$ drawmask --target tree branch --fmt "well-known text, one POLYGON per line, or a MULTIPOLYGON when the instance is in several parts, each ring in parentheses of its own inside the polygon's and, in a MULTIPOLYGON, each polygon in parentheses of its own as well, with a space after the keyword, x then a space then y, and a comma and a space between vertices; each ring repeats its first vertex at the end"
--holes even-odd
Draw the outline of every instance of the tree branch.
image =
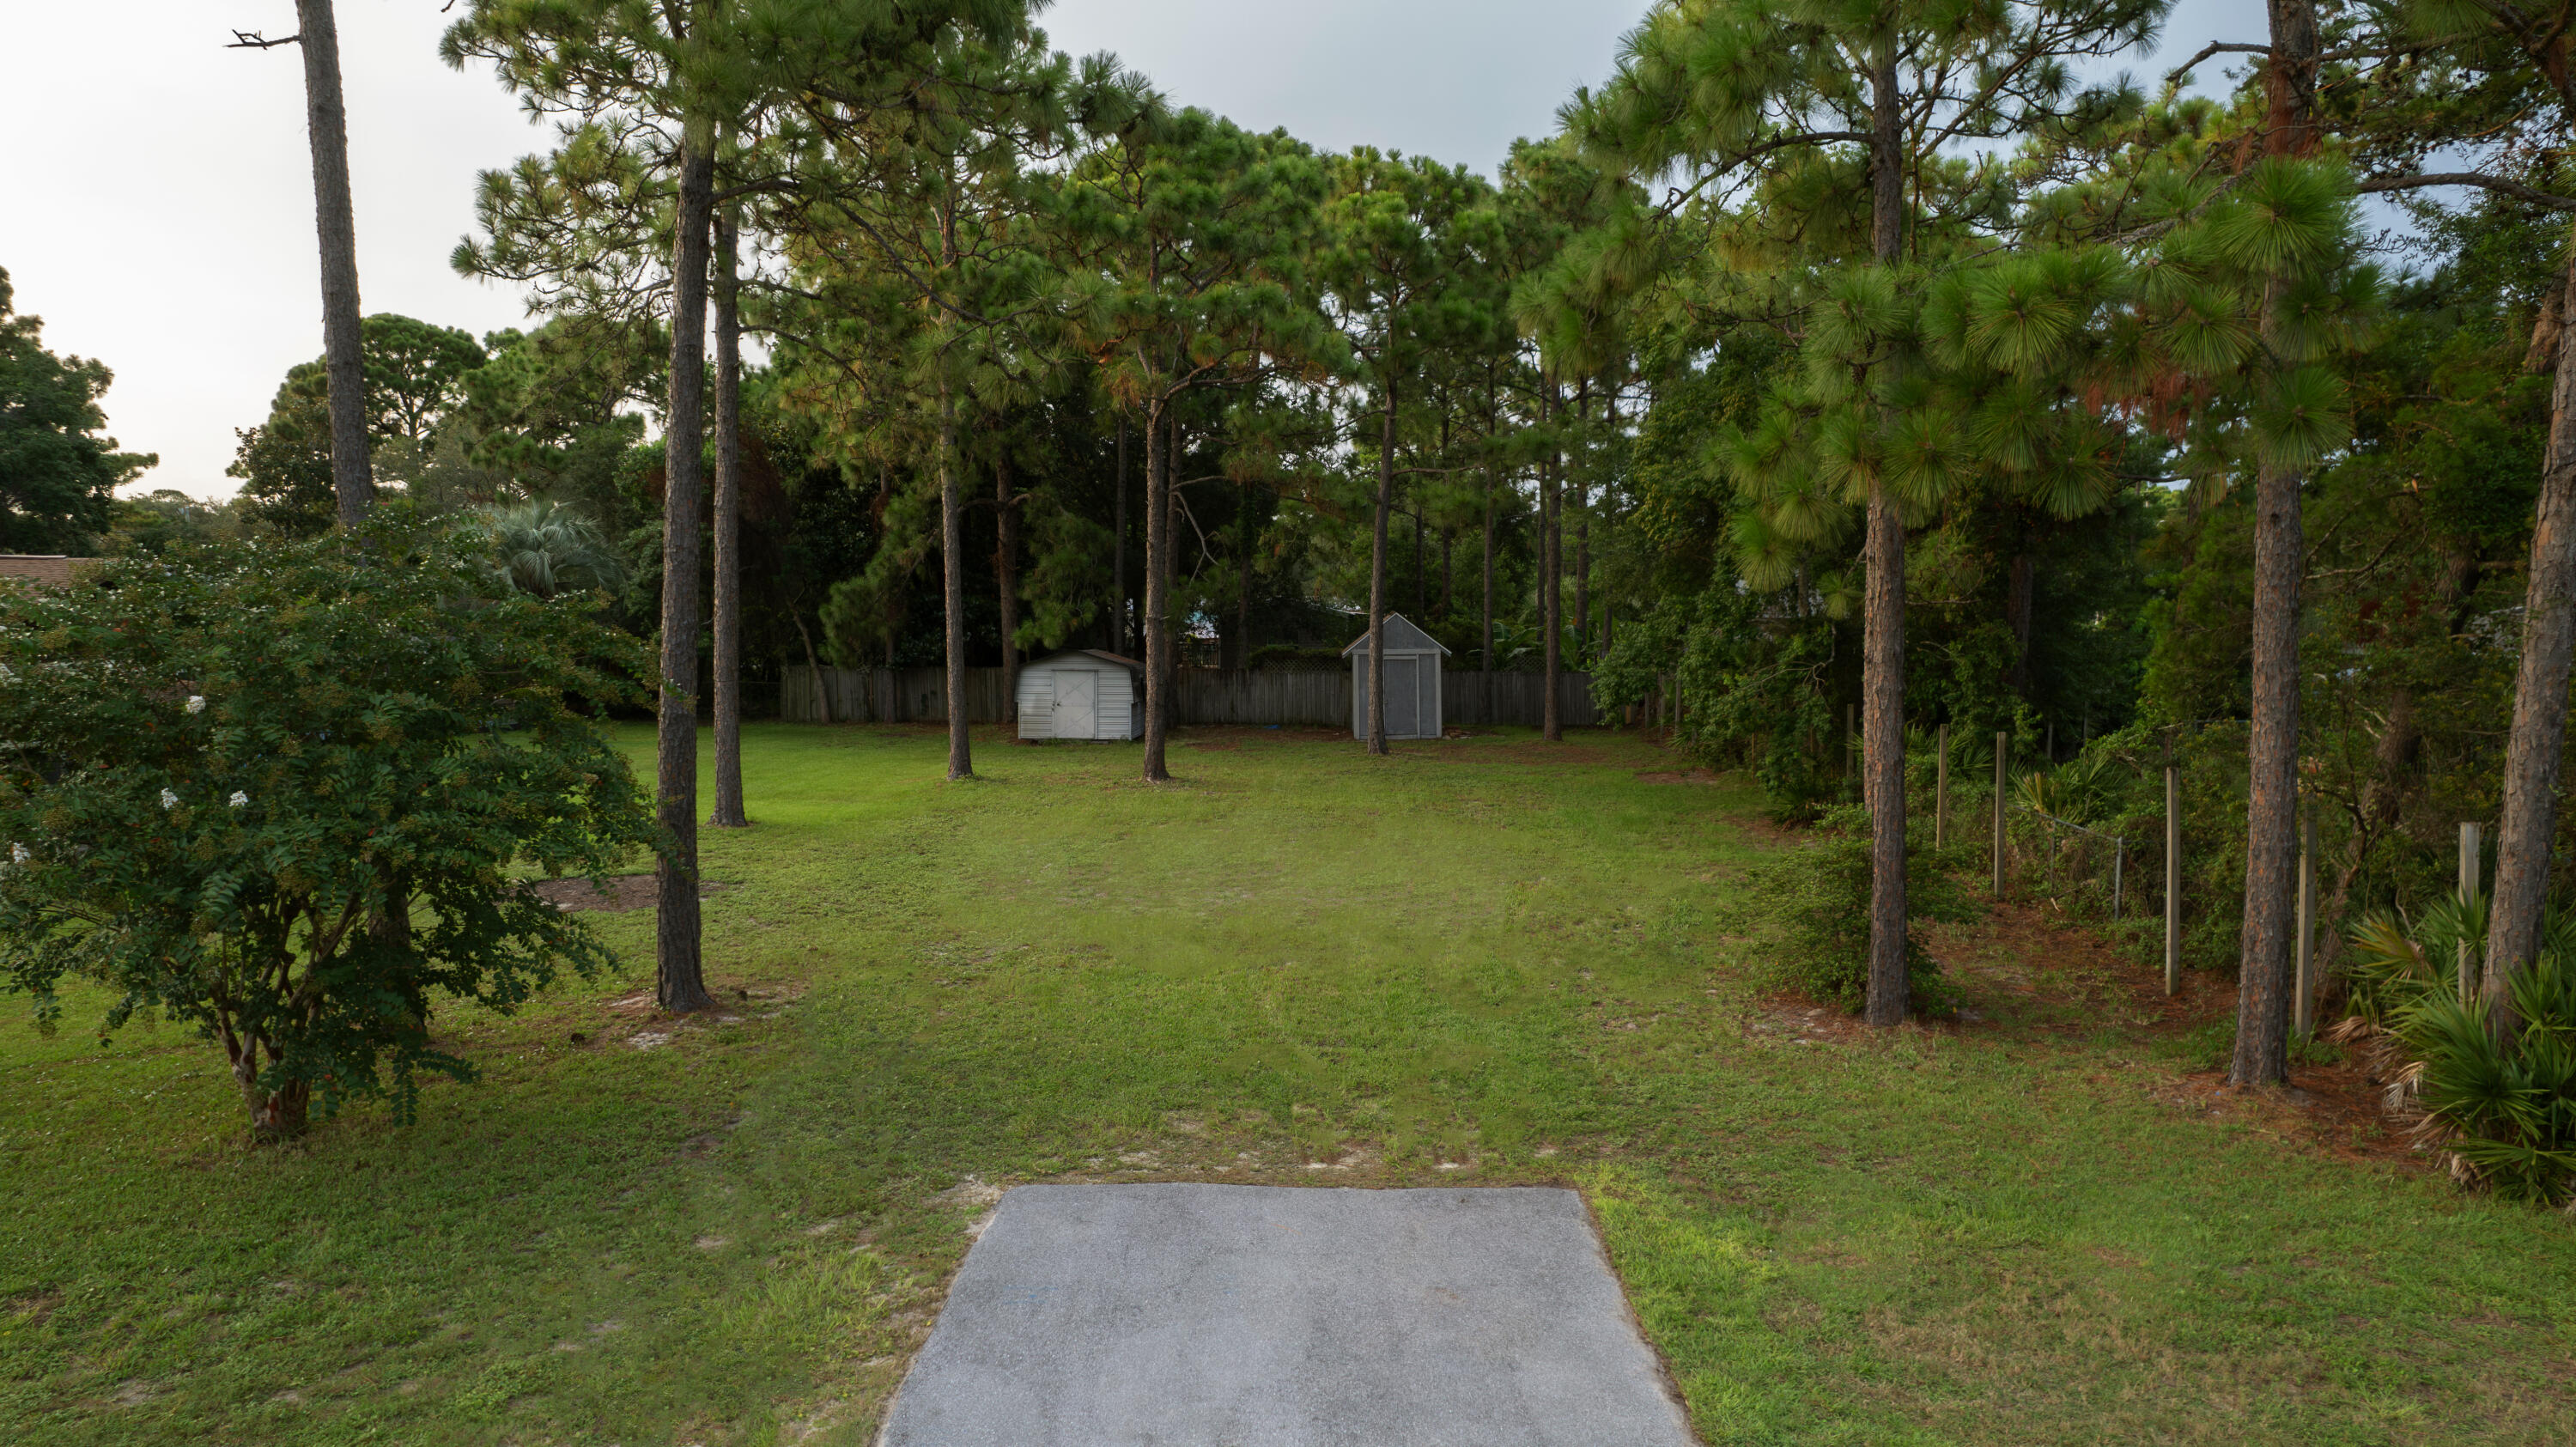
POLYGON ((2467 186, 2484 188, 2534 204, 2565 212, 2576 212, 2576 199, 2554 195, 2518 182, 2474 172, 2456 172, 2367 179, 2357 184, 2356 190, 2364 194, 2442 186, 2467 186))
POLYGON ((301 33, 273 40, 264 38, 259 32, 234 30, 235 42, 222 48, 252 48, 264 50, 284 45, 300 43, 301 33))

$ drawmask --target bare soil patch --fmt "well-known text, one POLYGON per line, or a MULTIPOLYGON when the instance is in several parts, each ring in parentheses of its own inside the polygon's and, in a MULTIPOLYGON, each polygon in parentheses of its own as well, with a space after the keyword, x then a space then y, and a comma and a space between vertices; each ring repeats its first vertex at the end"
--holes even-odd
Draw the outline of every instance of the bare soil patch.
MULTIPOLYGON (((529 888, 565 912, 604 911, 614 912, 650 909, 658 904, 658 884, 653 874, 610 875, 605 891, 585 879, 564 879, 533 882, 529 888)), ((698 895, 703 899, 732 887, 724 882, 701 880, 698 895)))
POLYGON ((1712 785, 1719 782, 1717 774, 1703 767, 1683 770, 1640 771, 1634 776, 1641 782, 1656 784, 1681 784, 1712 785))

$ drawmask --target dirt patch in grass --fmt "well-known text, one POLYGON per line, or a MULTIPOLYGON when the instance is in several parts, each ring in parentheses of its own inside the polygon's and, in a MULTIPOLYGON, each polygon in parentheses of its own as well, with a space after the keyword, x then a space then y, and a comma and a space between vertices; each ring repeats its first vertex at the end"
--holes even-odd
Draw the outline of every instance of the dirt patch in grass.
POLYGON ((2048 1006, 2024 1023, 2053 1033, 2083 1036, 2109 1026, 2161 1035, 2183 1034, 2226 1016, 2235 1008, 2232 984, 2199 971, 2184 971, 2177 994, 2166 996, 2160 969, 2141 965, 2091 928, 2068 920, 2045 905, 2010 901, 1990 904, 1985 918, 1963 924, 1927 923, 1917 927, 1925 945, 1947 974, 1968 992, 1972 1012, 1997 1013, 1982 1007, 2048 1006))
POLYGON ((2358 1064, 2349 1060, 2329 1064, 2293 1063, 2287 1087, 2251 1090, 2228 1086, 2223 1070, 2196 1071, 2153 1094, 2174 1108, 2310 1144, 2347 1161, 2429 1171, 2437 1165, 2431 1154, 2415 1147, 2402 1127, 2389 1117, 2383 1106, 2383 1085, 2358 1064))
MULTIPOLYGON (((2014 1026, 2067 1040, 2088 1039, 2110 1029, 2141 1040, 2173 1042, 2231 1019, 2237 1005, 2234 982, 2206 971, 2184 970, 2175 995, 2165 995, 2161 967, 2142 965, 2088 925, 2069 921, 2044 903, 2008 902, 1991 905, 1984 920, 1923 926, 1926 945, 1967 996, 1960 1018, 1944 1027, 1966 1031, 2014 1026)), ((2348 1161, 2431 1169, 2431 1157, 2414 1148, 2383 1106, 2382 1083, 2353 1057, 2334 1061, 2293 1061, 2286 1088, 2249 1090, 2228 1087, 2223 1069, 2194 1069, 2151 1093, 2172 1107, 2309 1144, 2348 1161)))
MULTIPOLYGON (((605 891, 585 879, 561 879, 534 882, 529 888, 565 912, 606 911, 611 912, 650 909, 658 904, 658 884, 653 874, 610 875, 605 891)), ((700 881, 699 898, 706 898, 731 887, 724 882, 700 881)))
POLYGON ((1689 784, 1712 785, 1719 782, 1718 776, 1704 767, 1685 770, 1641 771, 1634 776, 1641 782, 1656 784, 1689 784))

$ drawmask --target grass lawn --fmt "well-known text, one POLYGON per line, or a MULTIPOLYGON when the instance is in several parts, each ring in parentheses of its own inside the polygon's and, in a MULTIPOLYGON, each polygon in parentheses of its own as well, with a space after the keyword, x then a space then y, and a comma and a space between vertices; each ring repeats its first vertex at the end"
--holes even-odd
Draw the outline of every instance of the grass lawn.
MULTIPOLYGON (((363 1107, 289 1150, 253 1151, 218 1052, 174 1027, 135 1025, 103 1047, 83 1029, 105 1002, 77 996, 64 1034, 38 1038, 15 1002, 0 1019, 0 1412, 12 1443, 865 1443, 996 1185, 1036 1179, 1191 1179, 1339 1184, 1571 1182, 1593 1201, 1634 1301, 1709 1443, 2562 1443, 2576 1439, 2576 1222, 2467 1199, 2423 1172, 2348 1160, 2244 1116, 2175 1104, 2185 1038, 1969 982, 1979 1022, 1890 1035, 1821 1028, 1766 995, 1753 944, 1730 939, 1730 873, 1767 844, 1748 795, 1724 783, 1650 781, 1671 757, 1619 736, 1545 747, 1525 733, 1414 746, 1375 762, 1350 745, 1251 730, 1181 736, 1172 787, 1138 785, 1134 746, 1014 748, 979 738, 983 783, 941 783, 942 736, 923 730, 767 727, 745 731, 753 831, 706 835, 709 961, 729 1018, 676 1024, 650 1016, 650 913, 593 914, 629 960, 625 977, 564 985, 522 1017, 446 1019, 484 1081, 427 1090, 415 1128, 363 1107)), ((1998 978, 2072 965, 2003 960, 1998 978)))

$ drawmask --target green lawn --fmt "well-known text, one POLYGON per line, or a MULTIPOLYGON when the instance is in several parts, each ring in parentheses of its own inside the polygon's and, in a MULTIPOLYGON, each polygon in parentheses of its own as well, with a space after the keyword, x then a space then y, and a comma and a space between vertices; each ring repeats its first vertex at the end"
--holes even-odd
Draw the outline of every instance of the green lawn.
POLYGON ((2552 1442, 2576 1440, 2576 1222, 2465 1199, 2434 1178, 2361 1165, 2158 1102, 2180 1064, 2155 1038, 2066 1031, 1997 999, 1977 1027, 1796 1042, 1725 914, 1729 872, 1763 846, 1742 791, 1637 778, 1671 759, 1623 737, 1544 747, 1525 734, 1407 747, 1389 761, 1286 734, 1183 735, 1169 788, 1138 785, 1133 746, 980 747, 983 783, 940 783, 943 738, 923 730, 756 728, 745 739, 754 831, 707 835, 709 967, 737 1019, 673 1026, 648 1016, 650 914, 596 915, 630 960, 625 978, 565 986, 524 1017, 448 1019, 484 1081, 428 1090, 415 1128, 362 1108, 287 1151, 252 1151, 217 1053, 175 1028, 135 1026, 103 1048, 81 1028, 102 1002, 76 997, 70 1030, 42 1040, 12 1002, 0 1029, 0 1419, 13 1443, 864 1443, 995 1185, 1042 1178, 1577 1183, 1594 1202, 1635 1302, 1709 1442, 2552 1442))

